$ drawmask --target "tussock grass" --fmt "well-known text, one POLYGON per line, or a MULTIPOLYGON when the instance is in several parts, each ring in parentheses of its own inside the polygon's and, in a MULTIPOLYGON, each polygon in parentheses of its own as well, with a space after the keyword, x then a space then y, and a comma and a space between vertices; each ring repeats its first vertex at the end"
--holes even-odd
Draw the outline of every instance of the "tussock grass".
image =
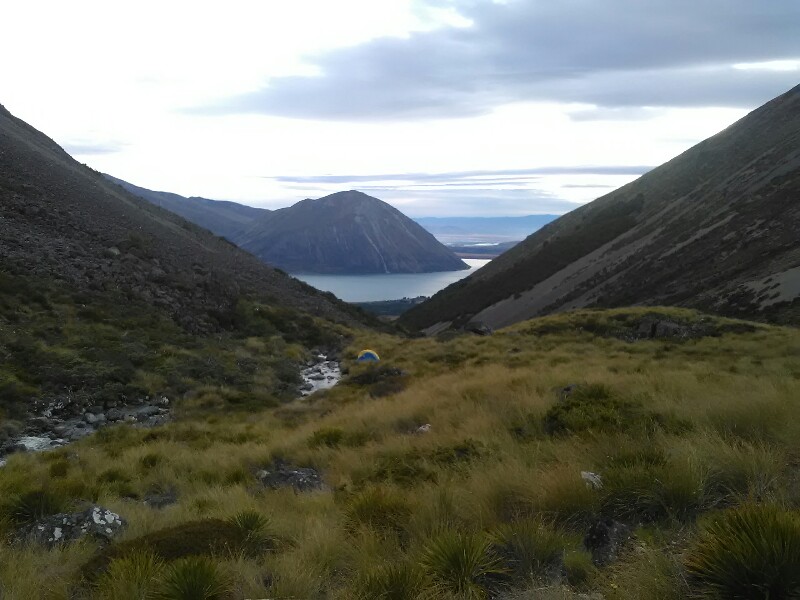
POLYGON ((691 584, 701 596, 709 598, 739 598, 743 599, 770 598, 784 599, 795 598, 800 594, 800 519, 796 513, 771 505, 744 505, 710 517, 688 555, 686 565, 691 584))
MULTIPOLYGON (((8 500, 45 490, 73 506, 95 501, 123 515, 130 525, 106 551, 88 543, 50 551, 0 542, 0 577, 4 598, 65 597, 69 589, 100 599, 113 569, 128 569, 136 554, 148 550, 164 564, 153 594, 176 562, 199 555, 227 574, 232 597, 317 598, 343 599, 375 597, 442 598, 499 594, 501 598, 574 598, 580 592, 602 592, 606 598, 678 598, 687 596, 688 556, 723 533, 703 524, 708 515, 725 514, 739 506, 800 506, 797 405, 800 389, 800 334, 795 330, 767 326, 725 330, 717 337, 684 340, 627 342, 606 335, 654 310, 630 309, 617 311, 581 311, 523 323, 486 337, 462 336, 444 341, 355 332, 343 366, 356 376, 367 369, 351 362, 357 348, 376 347, 387 365, 404 371, 403 387, 386 396, 372 395, 371 383, 347 385, 272 409, 246 391, 235 411, 227 409, 242 387, 224 391, 200 382, 187 391, 187 403, 177 422, 149 431, 115 426, 63 449, 45 454, 12 456, 0 476, 0 534, 17 528, 8 500), (636 530, 635 539, 614 564, 596 570, 581 543, 588 526, 601 515, 620 519, 636 530), (318 468, 330 490, 310 493, 265 489, 254 475, 278 458, 290 465, 318 468), (178 539, 186 527, 194 528, 196 554, 160 552, 156 538, 178 539), (157 510, 143 503, 148 493, 174 491, 178 503, 157 510), (85 563, 106 556, 91 587, 80 583, 85 563), (581 470, 599 474, 603 488, 588 488, 581 470), (585 391, 563 401, 558 390, 573 384, 585 391), (37 571, 49 574, 47 582, 28 582, 37 571), (414 433, 423 423, 431 425, 429 433, 414 433)), ((279 347, 271 338, 248 336, 240 359, 279 347)), ((178 348, 164 354, 171 362, 192 361, 193 353, 178 348)), ((685 310, 657 309, 678 319, 706 318, 685 310)), ((722 556, 731 544, 717 543, 722 556)))

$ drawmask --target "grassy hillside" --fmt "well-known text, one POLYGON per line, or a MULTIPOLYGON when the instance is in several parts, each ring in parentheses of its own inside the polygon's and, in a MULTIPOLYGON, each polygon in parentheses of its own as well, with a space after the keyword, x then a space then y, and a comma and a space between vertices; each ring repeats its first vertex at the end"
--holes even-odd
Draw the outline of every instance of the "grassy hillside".
POLYGON ((157 395, 184 399, 183 410, 196 403, 207 408, 265 407, 293 397, 299 382, 298 364, 310 357, 309 348, 333 348, 342 345, 346 329, 293 310, 243 296, 233 305, 213 313, 218 331, 208 336, 191 335, 164 312, 110 291, 77 290, 72 286, 35 277, 15 275, 0 270, 0 444, 23 429, 29 413, 40 413, 49 403, 62 402, 80 407, 157 395))
MULTIPOLYGON (((797 330, 714 318, 680 309, 657 309, 660 319, 679 324, 674 337, 637 340, 656 308, 570 313, 521 323, 492 335, 413 340, 357 331, 347 356, 368 345, 385 358, 378 369, 350 365, 349 379, 332 390, 286 405, 232 412, 188 401, 179 421, 153 430, 113 427, 63 449, 36 455, 14 455, 0 472, 0 515, 5 535, 31 517, 92 501, 118 512, 129 523, 125 533, 105 549, 90 541, 53 549, 0 542, 0 598, 503 598, 507 599, 574 598, 591 591, 610 598, 760 597, 788 597, 800 591, 800 543, 798 467, 796 399, 800 394, 800 335, 797 330), (314 492, 269 487, 262 470, 277 471, 283 465, 318 469, 325 485, 314 492), (169 490, 178 502, 160 509, 142 504, 143 497, 169 490), (596 542, 611 530, 628 532, 616 548, 603 550, 596 542), (216 593, 186 596, 187 581, 204 579, 216 593), (587 485, 580 472, 599 474, 602 487, 587 485)), ((253 349, 268 338, 227 341, 234 353, 253 349)))

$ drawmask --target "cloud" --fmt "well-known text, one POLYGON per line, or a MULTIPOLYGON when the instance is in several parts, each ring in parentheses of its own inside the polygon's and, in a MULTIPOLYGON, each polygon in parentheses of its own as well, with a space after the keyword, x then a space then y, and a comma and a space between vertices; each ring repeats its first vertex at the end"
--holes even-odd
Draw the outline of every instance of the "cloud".
POLYGON ((462 216, 520 216, 534 214, 563 214, 577 208, 581 203, 569 202, 544 191, 527 189, 482 189, 478 188, 469 190, 458 189, 422 190, 373 189, 366 185, 359 190, 377 197, 393 205, 407 215, 414 218, 429 216, 455 215, 462 216))
POLYGON ((125 144, 118 142, 90 142, 67 142, 62 145, 63 149, 69 154, 73 156, 78 156, 99 155, 115 153, 124 149, 125 144))
MULTIPOLYGON (((334 184, 341 186, 353 185, 362 187, 367 184, 393 183, 420 186, 439 185, 446 186, 457 185, 484 186, 490 183, 494 185, 517 183, 534 180, 542 176, 557 175, 641 175, 652 169, 652 166, 639 165, 589 166, 556 166, 522 169, 458 171, 442 173, 397 173, 366 175, 320 175, 298 176, 270 176, 266 178, 282 183, 302 186, 334 184)), ((394 189, 397 185, 387 186, 394 189)))
MULTIPOLYGON (((800 4, 794 0, 755 2, 751 0, 648 0, 535 2, 512 0, 502 3, 477 0, 428 0, 427 6, 456 10, 469 25, 415 33, 405 38, 380 38, 361 45, 332 51, 311 60, 319 75, 273 78, 263 89, 230 99, 219 105, 198 110, 213 113, 249 112, 300 118, 348 120, 467 117, 487 113, 500 104, 527 101, 579 102, 604 108, 700 106, 752 107, 797 84, 798 70, 758 68, 761 63, 796 60, 800 55, 796 26, 800 19, 800 4), (748 69, 733 66, 747 64, 748 69)), ((602 111, 596 115, 614 116, 602 111)))

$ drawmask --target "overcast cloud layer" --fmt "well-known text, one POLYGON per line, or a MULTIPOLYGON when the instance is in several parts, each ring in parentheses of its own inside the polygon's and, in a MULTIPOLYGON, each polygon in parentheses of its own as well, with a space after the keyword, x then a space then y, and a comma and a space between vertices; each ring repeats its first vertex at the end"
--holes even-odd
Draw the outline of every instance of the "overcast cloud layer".
POLYGON ((18 0, 4 3, 2 17, 10 24, 0 37, 0 104, 54 139, 82 163, 146 188, 275 208, 345 189, 359 189, 389 202, 411 216, 517 215, 565 212, 626 183, 726 127, 766 101, 800 83, 800 0, 319 0, 228 0, 224 3, 146 0, 18 0))
MULTIPOLYGON (((753 107, 797 84, 797 72, 775 69, 747 69, 747 63, 800 59, 800 1, 788 0, 757 2, 750 0, 564 0, 560 2, 445 0, 427 4, 454 9, 463 17, 463 25, 412 34, 406 38, 384 38, 310 58, 318 75, 273 78, 264 88, 203 110, 226 113, 251 112, 300 118, 363 120, 463 117, 484 114, 499 105, 521 101, 550 101, 594 104, 602 109, 598 112, 576 112, 577 119, 607 118, 609 109, 629 109, 634 119, 644 107, 693 107, 702 106, 753 107)), ((625 111, 616 111, 617 118, 625 118, 625 111)))

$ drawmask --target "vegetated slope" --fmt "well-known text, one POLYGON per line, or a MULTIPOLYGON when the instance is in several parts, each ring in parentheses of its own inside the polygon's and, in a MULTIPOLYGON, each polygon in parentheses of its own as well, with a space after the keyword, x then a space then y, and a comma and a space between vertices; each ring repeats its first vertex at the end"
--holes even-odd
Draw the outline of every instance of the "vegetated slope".
POLYGON ((311 357, 311 350, 338 347, 349 330, 333 323, 358 326, 377 322, 359 310, 271 268, 225 240, 131 194, 71 158, 49 138, 0 108, 0 457, 4 440, 43 431, 30 429, 33 418, 48 413, 48 428, 54 424, 47 406, 59 406, 59 417, 80 418, 88 407, 112 408, 121 402, 138 403, 147 396, 166 395, 180 412, 195 401, 217 409, 267 404, 294 397, 299 380, 299 365, 311 357))
POLYGON ((633 182, 554 221, 470 277, 452 285, 403 315, 401 323, 416 329, 475 319, 492 326, 503 326, 534 316, 578 307, 647 304, 690 306, 717 313, 795 323, 800 322, 800 200, 800 85, 744 117, 735 124, 633 182))
POLYGON ((358 191, 337 192, 319 199, 306 199, 290 207, 274 211, 262 217, 236 240, 237 244, 267 262, 291 272, 324 273, 414 273, 461 270, 469 267, 419 225, 388 204, 358 191))
POLYGON ((350 377, 327 393, 254 415, 220 413, 151 430, 120 427, 52 453, 12 456, 0 475, 0 591, 11 598, 75 597, 97 599, 165 596, 177 568, 233 590, 220 598, 371 598, 622 599, 753 598, 768 588, 771 597, 793 598, 800 592, 798 516, 797 458, 800 330, 715 318, 684 309, 636 308, 558 314, 521 323, 488 336, 410 339, 362 332, 348 349, 350 377), (43 514, 93 498, 128 521, 127 533, 107 545, 63 544, 57 549, 8 542, 6 534, 43 514), (381 353, 382 365, 355 365, 354 353, 368 345, 381 353), (163 510, 141 502, 156 490, 170 490, 174 504, 163 510))
POLYGON ((349 306, 267 266, 225 240, 131 194, 71 158, 50 139, 0 107, 0 260, 4 271, 59 280, 83 290, 115 291, 130 299, 147 302, 162 308, 188 329, 211 330, 225 322, 239 297, 254 294, 272 303, 307 310, 319 316, 353 322, 357 320, 349 306))
POLYGON ((265 209, 257 208, 229 201, 212 200, 200 197, 185 197, 174 193, 155 191, 140 187, 106 174, 105 177, 133 194, 141 197, 156 205, 175 213, 196 224, 220 236, 232 241, 258 218, 269 211, 265 209))

